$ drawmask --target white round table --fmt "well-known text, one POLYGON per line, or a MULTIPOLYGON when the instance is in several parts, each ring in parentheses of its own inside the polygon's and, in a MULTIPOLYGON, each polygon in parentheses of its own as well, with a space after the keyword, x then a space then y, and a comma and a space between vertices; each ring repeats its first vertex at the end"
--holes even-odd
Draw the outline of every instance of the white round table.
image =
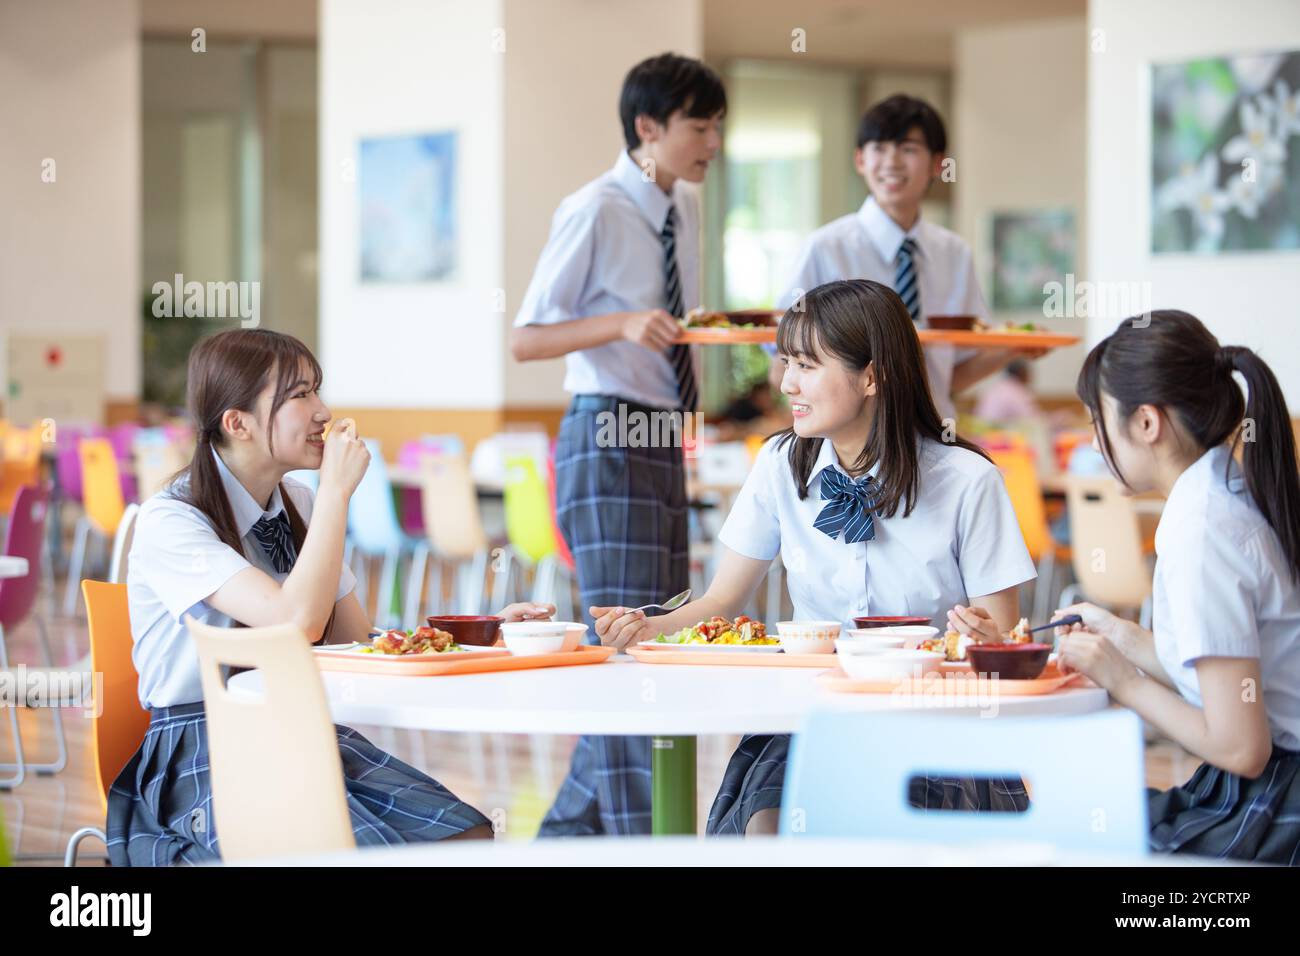
MULTIPOLYGON (((1080 714, 1106 708, 1109 695, 1098 687, 1065 689, 1047 696, 1002 696, 981 700, 915 695, 831 693, 817 684, 817 668, 752 667, 641 664, 619 654, 606 664, 456 676, 400 677, 330 671, 321 674, 334 721, 409 729, 501 733, 629 735, 653 736, 653 833, 695 833, 695 737, 707 734, 781 734, 797 732, 813 709, 950 711, 959 714, 1050 715, 1080 714)), ((235 691, 261 692, 262 678, 257 670, 233 676, 228 685, 235 691)))

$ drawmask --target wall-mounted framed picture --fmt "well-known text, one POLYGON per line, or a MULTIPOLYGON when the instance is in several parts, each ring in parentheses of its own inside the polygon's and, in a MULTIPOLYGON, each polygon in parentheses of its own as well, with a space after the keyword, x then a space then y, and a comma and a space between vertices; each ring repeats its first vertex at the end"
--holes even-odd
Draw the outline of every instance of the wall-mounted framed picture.
POLYGON ((1052 282, 1065 283, 1067 275, 1076 271, 1077 235, 1074 212, 1070 208, 992 212, 990 219, 992 259, 991 308, 995 311, 1042 311, 1046 293, 1045 285, 1052 282))
POLYGON ((457 132, 437 132, 363 139, 360 144, 359 185, 360 207, 360 277, 363 282, 412 282, 447 281, 456 278, 458 261, 457 182, 457 132))

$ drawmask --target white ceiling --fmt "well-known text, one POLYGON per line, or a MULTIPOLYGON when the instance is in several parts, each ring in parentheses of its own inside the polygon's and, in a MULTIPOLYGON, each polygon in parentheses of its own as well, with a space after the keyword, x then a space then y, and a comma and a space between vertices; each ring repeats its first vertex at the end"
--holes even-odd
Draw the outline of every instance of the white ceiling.
POLYGON ((705 55, 712 61, 749 57, 893 67, 946 68, 952 67, 954 34, 961 31, 1019 21, 1086 16, 1087 0, 704 0, 705 55), (792 52, 792 30, 805 30, 806 54, 792 52))

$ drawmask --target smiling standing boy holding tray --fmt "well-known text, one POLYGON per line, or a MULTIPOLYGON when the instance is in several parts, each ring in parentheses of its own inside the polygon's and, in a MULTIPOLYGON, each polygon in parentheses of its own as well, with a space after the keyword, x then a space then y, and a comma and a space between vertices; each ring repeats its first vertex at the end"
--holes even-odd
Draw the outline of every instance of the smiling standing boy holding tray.
MULTIPOLYGON (((662 601, 688 587, 688 533, 681 415, 695 412, 699 393, 690 347, 673 343, 686 310, 699 304, 699 201, 691 185, 702 181, 721 144, 720 124, 726 108, 725 91, 717 74, 696 60, 665 53, 634 66, 625 79, 620 100, 620 116, 627 146, 610 170, 565 199, 554 216, 551 232, 510 335, 511 352, 518 362, 566 356, 565 388, 574 398, 561 425, 555 455, 557 521, 575 560, 582 605, 641 605, 662 601), (601 423, 639 414, 652 423, 674 414, 677 440, 666 447, 627 447, 631 442, 609 442, 601 423)), ((647 737, 582 737, 575 752, 571 770, 543 824, 539 835, 649 834, 651 826, 650 746, 647 737)))

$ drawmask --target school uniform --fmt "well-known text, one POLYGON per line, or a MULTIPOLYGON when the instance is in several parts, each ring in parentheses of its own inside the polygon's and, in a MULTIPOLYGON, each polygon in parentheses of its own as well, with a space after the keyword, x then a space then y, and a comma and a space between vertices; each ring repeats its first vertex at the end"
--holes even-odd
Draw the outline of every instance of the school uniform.
MULTIPOLYGON (((802 247, 784 296, 778 301, 781 309, 789 309, 801 295, 822 284, 836 280, 867 279, 887 285, 900 294, 920 329, 928 327, 925 316, 957 314, 986 317, 988 313, 975 271, 971 249, 959 235, 919 217, 911 229, 905 231, 869 196, 857 212, 847 214, 814 231, 802 247)), ((956 418, 951 393, 954 366, 977 354, 977 350, 959 349, 945 343, 929 343, 923 349, 932 394, 941 418, 956 418)))
POLYGON ((1176 480, 1165 504, 1155 538, 1157 557, 1153 583, 1152 621, 1157 657, 1183 698, 1198 707, 1203 705, 1195 664, 1202 658, 1246 658, 1259 660, 1261 679, 1258 698, 1265 708, 1273 744, 1273 754, 1260 777, 1249 780, 1205 762, 1184 785, 1165 791, 1148 791, 1152 850, 1296 865, 1300 862, 1300 593, 1276 534, 1255 506, 1227 446, 1208 450, 1176 480))
MULTIPOLYGON (((191 864, 219 860, 219 838, 214 825, 205 715, 198 657, 182 618, 187 615, 212 626, 235 627, 240 625, 205 602, 233 576, 252 566, 283 582, 296 559, 281 492, 287 493, 304 524, 310 521, 314 494, 304 485, 286 477, 264 510, 213 452, 242 545, 240 553, 221 543, 206 516, 175 496, 187 487, 187 477, 145 502, 138 516, 128 566, 128 600, 140 702, 152 715, 143 743, 115 780, 108 795, 107 831, 109 856, 113 866, 191 864)), ((488 822, 430 777, 380 750, 354 730, 336 724, 349 810, 357 845, 387 845, 444 838, 488 822)), ((352 572, 344 566, 334 600, 344 598, 356 585, 352 572)))
MULTIPOLYGON (((831 443, 824 440, 811 472, 808 497, 800 501, 788 460, 790 446, 777 437, 766 442, 718 536, 723 545, 747 557, 770 562, 780 551, 796 620, 838 620, 848 629, 857 615, 904 615, 929 617, 942 629, 951 606, 1031 581, 1036 575, 1000 472, 988 460, 966 449, 926 439, 919 440, 920 478, 913 511, 904 517, 902 504, 892 517, 882 518, 871 509, 878 466, 856 481, 842 471, 831 443)), ((779 807, 789 743, 788 735, 747 735, 731 759, 708 819, 709 834, 743 834, 750 817, 758 810, 779 807)), ((976 809, 1024 809, 1028 801, 1020 780, 975 781, 932 777, 914 786, 911 798, 916 806, 976 809)))
MULTIPOLYGON (((557 523, 574 558, 584 617, 589 606, 638 606, 662 601, 688 587, 688 515, 681 441, 631 448, 607 440, 618 433, 619 412, 661 422, 665 412, 693 411, 698 397, 693 356, 686 345, 659 352, 621 340, 566 355, 565 389, 574 396, 559 431, 555 454, 557 523)), ((699 209, 697 192, 679 180, 669 196, 623 151, 612 169, 562 201, 514 325, 544 325, 604 314, 662 308, 679 317, 699 302, 699 209)), ((650 741, 639 737, 582 737, 575 751, 571 771, 541 827, 540 835, 650 833, 650 741)))

